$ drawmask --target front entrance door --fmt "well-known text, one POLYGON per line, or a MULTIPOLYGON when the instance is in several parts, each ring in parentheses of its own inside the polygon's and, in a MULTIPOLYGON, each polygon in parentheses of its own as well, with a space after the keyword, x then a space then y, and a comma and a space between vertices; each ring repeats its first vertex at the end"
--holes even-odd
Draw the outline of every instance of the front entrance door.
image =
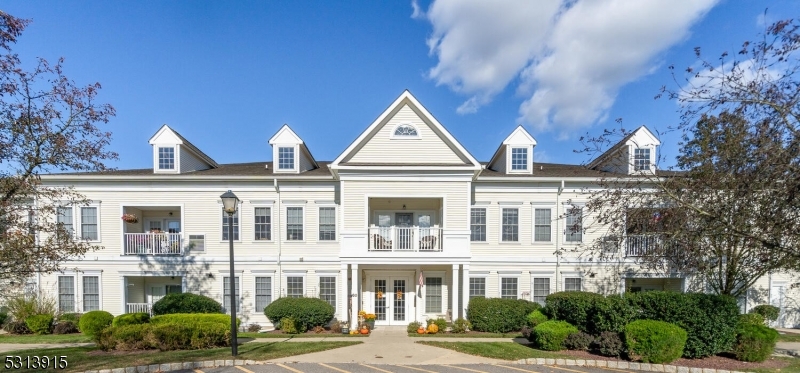
POLYGON ((410 320, 413 320, 413 312, 411 309, 413 305, 413 291, 411 281, 409 277, 377 276, 370 279, 370 294, 373 306, 373 311, 376 316, 376 325, 407 325, 410 320))

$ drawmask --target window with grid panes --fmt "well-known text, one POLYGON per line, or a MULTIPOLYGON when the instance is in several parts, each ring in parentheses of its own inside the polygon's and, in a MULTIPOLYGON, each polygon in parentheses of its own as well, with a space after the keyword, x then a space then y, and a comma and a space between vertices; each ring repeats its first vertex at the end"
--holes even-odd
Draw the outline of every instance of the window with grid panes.
POLYGON ((230 216, 222 209, 222 241, 229 241, 229 224, 233 224, 233 240, 238 241, 240 236, 239 235, 239 219, 240 209, 237 209, 235 213, 230 216))
POLYGON ((519 229, 518 225, 519 219, 519 213, 517 208, 502 208, 502 241, 507 242, 514 242, 518 241, 518 237, 519 229))
POLYGON ((290 170, 294 169, 294 163, 295 165, 294 156, 294 147, 279 147, 278 151, 279 155, 278 168, 281 170, 290 170))
POLYGON ((255 240, 271 240, 271 208, 267 207, 256 207, 254 213, 254 218, 255 240))
POLYGON ((265 308, 271 303, 272 297, 272 277, 255 277, 255 305, 257 313, 263 313, 264 308, 265 308))
POLYGON ((527 148, 512 148, 511 161, 511 170, 527 170, 527 148))
POLYGON ((581 282, 582 278, 565 278, 564 281, 564 290, 567 291, 582 291, 581 282))
POLYGON ((73 276, 58 276, 58 287, 59 309, 60 312, 75 312, 75 280, 73 276))
POLYGON ((472 277, 469 281, 469 298, 480 297, 485 297, 486 293, 486 279, 482 277, 472 277))
POLYGON ((425 303, 425 313, 441 313, 443 300, 442 297, 442 288, 443 282, 441 277, 426 277, 425 280, 426 296, 425 303))
POLYGON ((534 242, 551 242, 551 209, 544 209, 536 208, 534 211, 534 242))
POLYGON ((83 239, 95 241, 99 239, 98 232, 97 207, 81 207, 81 238, 83 239))
POLYGON ((506 299, 517 299, 518 295, 518 278, 501 278, 501 298, 506 299))
POLYGON ((99 276, 85 276, 82 278, 83 282, 83 312, 97 310, 101 309, 100 308, 99 289, 99 276))
POLYGON ((566 242, 582 242, 582 208, 571 208, 567 210, 565 233, 566 238, 566 242))
POLYGON ((286 289, 287 291, 287 297, 296 298, 300 298, 304 296, 304 277, 287 277, 286 289))
POLYGON ((161 170, 171 170, 175 168, 175 153, 173 147, 158 147, 158 168, 161 170))
POLYGON ((319 212, 319 241, 336 240, 336 211, 335 207, 320 207, 319 212))
POLYGON ((471 241, 476 242, 482 242, 486 241, 486 208, 471 208, 471 241))
MULTIPOLYGON (((226 309, 226 313, 230 313, 230 301, 231 303, 230 294, 230 276, 225 276, 227 277, 223 277, 223 302, 222 306, 226 309)), ((240 278, 236 276, 235 281, 235 299, 236 311, 239 312, 241 308, 240 287, 240 278)))
POLYGON ((546 297, 550 292, 550 278, 533 278, 533 301, 543 305, 545 304, 546 297))
POLYGON ((287 220, 286 224, 287 240, 303 240, 303 207, 287 207, 287 220))
POLYGON ((327 276, 325 277, 320 277, 320 283, 319 287, 320 291, 319 298, 327 302, 336 309, 336 277, 332 276, 327 276))
POLYGON ((650 170, 650 148, 638 148, 634 150, 634 169, 637 171, 650 170))
POLYGON ((72 207, 57 207, 57 224, 63 228, 69 235, 74 235, 73 216, 73 211, 72 207))

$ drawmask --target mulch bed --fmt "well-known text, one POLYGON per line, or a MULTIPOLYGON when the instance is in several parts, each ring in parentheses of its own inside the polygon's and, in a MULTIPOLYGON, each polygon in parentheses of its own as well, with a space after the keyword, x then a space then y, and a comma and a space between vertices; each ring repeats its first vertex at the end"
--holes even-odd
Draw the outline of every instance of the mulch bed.
POLYGON ((113 350, 111 351, 95 350, 87 352, 86 355, 91 356, 115 356, 134 355, 152 353, 159 351, 151 348, 150 350, 144 350, 122 351, 117 351, 113 350))
MULTIPOLYGON (((766 369, 775 370, 780 369, 790 364, 785 360, 772 357, 761 363, 755 363, 739 361, 732 358, 733 357, 722 355, 713 356, 701 359, 689 359, 681 358, 665 365, 685 366, 689 367, 718 369, 744 371, 755 369, 766 369)), ((604 356, 587 351, 563 350, 558 353, 572 356, 576 359, 593 360, 622 361, 627 361, 604 356)))

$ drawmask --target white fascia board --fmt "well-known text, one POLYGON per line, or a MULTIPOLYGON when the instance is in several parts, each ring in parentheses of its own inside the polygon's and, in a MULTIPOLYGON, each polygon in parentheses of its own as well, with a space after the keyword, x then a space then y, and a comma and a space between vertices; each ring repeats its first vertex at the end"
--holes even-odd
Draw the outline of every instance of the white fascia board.
POLYGON ((536 141, 530 133, 525 130, 523 126, 519 125, 503 142, 502 144, 507 145, 537 145, 536 141))
POLYGON ((281 144, 292 144, 296 145, 303 144, 303 140, 287 125, 289 124, 284 124, 276 133, 276 134, 271 137, 268 142, 270 145, 281 144))
POLYGON ((168 125, 164 124, 148 141, 151 145, 170 143, 168 144, 178 144, 182 145, 183 142, 174 132, 168 125), (167 132, 168 132, 172 135, 174 139, 173 139, 168 142, 159 142, 158 139, 167 132))
MULTIPOLYGON (((357 171, 375 171, 388 170, 392 171, 397 170, 419 170, 423 171, 427 170, 434 171, 440 171, 444 170, 451 171, 470 171, 481 170, 480 166, 477 167, 473 166, 426 166, 422 165, 416 166, 393 166, 389 165, 383 166, 345 166, 337 165, 335 169, 342 171, 352 170, 357 171)), ((332 164, 330 168, 334 168, 332 164)))
POLYGON ((225 180, 271 180, 276 179, 280 180, 317 181, 334 181, 333 176, 319 176, 279 175, 262 176, 226 175, 200 176, 178 175, 100 175, 66 175, 64 176, 52 174, 53 175, 41 175, 41 180, 56 181, 80 181, 89 180, 110 181, 114 180, 137 181, 145 182, 150 181, 175 180, 184 181, 190 180, 195 181, 203 181, 208 180, 212 181, 225 180))

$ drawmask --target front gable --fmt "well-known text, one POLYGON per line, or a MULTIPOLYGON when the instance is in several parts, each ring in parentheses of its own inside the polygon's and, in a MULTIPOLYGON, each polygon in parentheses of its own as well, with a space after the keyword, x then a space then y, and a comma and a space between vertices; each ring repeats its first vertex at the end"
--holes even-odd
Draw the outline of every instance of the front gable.
POLYGON ((268 142, 273 147, 273 165, 275 173, 292 173, 296 174, 310 170, 315 169, 319 167, 304 142, 288 125, 284 124, 275 135, 270 138, 268 142))

